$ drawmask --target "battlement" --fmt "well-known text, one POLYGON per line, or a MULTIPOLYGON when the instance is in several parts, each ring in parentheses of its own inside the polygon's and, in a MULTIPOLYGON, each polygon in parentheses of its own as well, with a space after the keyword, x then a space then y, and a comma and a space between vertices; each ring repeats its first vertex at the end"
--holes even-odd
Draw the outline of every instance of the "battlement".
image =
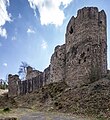
POLYGON ((96 7, 85 7, 83 8, 78 10, 76 19, 82 21, 90 19, 98 19, 98 8, 96 7))
POLYGON ((71 45, 76 44, 80 42, 85 40, 85 38, 93 38, 95 42, 96 40, 97 44, 99 44, 97 39, 99 34, 98 35, 99 27, 102 27, 105 31, 106 33, 106 15, 104 11, 103 10, 99 12, 97 7, 85 7, 83 8, 79 10, 78 9, 77 16, 75 17, 73 16, 70 20, 67 26, 66 35, 66 50, 68 51, 70 49, 71 45))

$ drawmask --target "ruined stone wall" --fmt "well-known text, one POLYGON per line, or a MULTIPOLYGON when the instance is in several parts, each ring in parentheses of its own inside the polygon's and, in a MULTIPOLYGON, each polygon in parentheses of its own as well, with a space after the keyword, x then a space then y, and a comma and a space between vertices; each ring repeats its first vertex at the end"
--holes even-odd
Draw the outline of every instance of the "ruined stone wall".
POLYGON ((18 81, 20 81, 19 76, 17 75, 13 75, 9 74, 8 77, 8 96, 10 97, 14 97, 18 95, 18 81))
POLYGON ((38 75, 38 76, 27 80, 21 81, 22 80, 18 81, 18 95, 23 95, 27 93, 31 93, 31 92, 35 91, 43 86, 43 74, 42 74, 38 75))
POLYGON ((50 78, 51 82, 58 82, 65 79, 65 63, 66 61, 65 54, 66 56, 65 51, 65 44, 60 46, 55 47, 54 53, 53 54, 51 58, 50 65, 50 78))
POLYGON ((43 73, 43 85, 45 85, 51 83, 50 76, 50 64, 49 67, 46 68, 43 73))
POLYGON ((20 80, 18 75, 9 75, 8 78, 8 84, 9 82, 8 90, 9 88, 8 96, 10 97, 14 97, 20 95, 22 95, 33 92, 34 91, 35 91, 45 85, 50 83, 50 66, 43 71, 45 72, 40 72, 37 70, 32 70, 30 66, 29 65, 27 72, 28 75, 27 76, 28 79, 21 81, 23 80, 20 80), (31 76, 34 71, 38 71, 37 74, 36 74, 31 77, 31 76))
POLYGON ((43 82, 44 78, 43 77, 43 73, 38 71, 38 74, 36 74, 31 77, 29 76, 32 75, 33 71, 36 71, 31 69, 30 68, 32 67, 29 67, 28 72, 28 76, 27 74, 28 78, 27 76, 28 79, 21 81, 23 80, 20 80, 18 75, 11 75, 11 73, 8 77, 8 84, 9 82, 8 89, 9 89, 8 96, 10 97, 14 97, 19 95, 23 95, 29 93, 30 93, 42 87, 44 83, 43 82))
POLYGON ((40 75, 41 73, 42 75, 42 72, 38 70, 33 70, 33 68, 29 66, 27 68, 26 80, 34 78, 40 75))
POLYGON ((87 84, 92 81, 91 80, 100 78, 101 77, 107 73, 107 56, 106 49, 107 51, 106 44, 106 17, 104 11, 99 12, 97 8, 95 7, 85 7, 82 9, 78 10, 77 16, 76 17, 72 17, 67 27, 66 38, 66 77, 67 83, 71 86, 79 86, 85 84, 87 84), (104 43, 102 42, 103 40, 104 42, 104 43), (100 24, 101 22, 101 26, 100 24))
POLYGON ((107 22, 106 19, 106 15, 104 11, 103 10, 99 12, 99 36, 97 37, 99 37, 101 52, 100 54, 101 58, 101 71, 100 71, 102 76, 105 76, 107 73, 107 33, 106 28, 107 30, 107 24, 106 26, 107 22))
POLYGON ((14 96, 18 94, 24 94, 29 93, 43 86, 52 82, 58 82, 62 80, 65 80, 69 86, 76 87, 83 85, 86 85, 100 78, 105 76, 107 73, 107 45, 106 24, 106 16, 104 11, 98 11, 98 8, 94 7, 85 7, 79 10, 76 17, 73 16, 70 20, 67 26, 65 37, 66 37, 66 43, 62 45, 58 45, 55 49, 50 61, 50 65, 43 71, 45 72, 41 72, 37 70, 33 70, 30 66, 27 69, 26 81, 22 81, 16 76, 9 75, 9 94, 10 96, 14 96))

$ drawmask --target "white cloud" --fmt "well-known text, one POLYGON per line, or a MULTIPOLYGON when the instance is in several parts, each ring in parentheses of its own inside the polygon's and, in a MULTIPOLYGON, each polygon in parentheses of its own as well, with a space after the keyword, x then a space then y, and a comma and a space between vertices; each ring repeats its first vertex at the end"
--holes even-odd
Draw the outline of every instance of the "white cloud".
POLYGON ((7 36, 7 32, 5 28, 0 27, 0 36, 5 38, 6 40, 7 36))
POLYGON ((3 63, 3 66, 7 67, 9 65, 7 63, 3 63))
POLYGON ((27 33, 35 33, 35 32, 32 28, 28 28, 27 33))
POLYGON ((16 40, 16 36, 13 36, 12 39, 12 41, 15 41, 16 40))
POLYGON ((54 24, 54 25, 58 26, 62 25, 63 21, 65 18, 64 11, 62 10, 64 9, 68 6, 72 0, 28 0, 29 3, 31 8, 34 9, 34 12, 36 16, 36 12, 35 11, 37 7, 40 14, 40 20, 42 25, 54 24), (62 7, 63 9, 61 9, 61 5, 62 7))
POLYGON ((9 0, 0 0, 0 36, 7 38, 7 36, 6 32, 7 34, 6 29, 2 28, 3 26, 4 24, 5 26, 6 21, 11 21, 10 16, 11 18, 11 14, 8 14, 6 7, 9 6, 9 0))
POLYGON ((43 39, 41 46, 41 48, 46 49, 48 46, 47 42, 44 40, 43 39))

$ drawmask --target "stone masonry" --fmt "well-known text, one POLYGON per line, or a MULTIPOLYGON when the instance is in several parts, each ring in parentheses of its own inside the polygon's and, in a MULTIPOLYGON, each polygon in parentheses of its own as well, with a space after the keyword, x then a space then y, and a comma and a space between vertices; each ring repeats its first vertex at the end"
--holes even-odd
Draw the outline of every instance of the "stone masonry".
POLYGON ((11 97, 16 97, 14 96, 18 95, 18 83, 20 80, 18 75, 13 75, 9 74, 8 77, 8 94, 9 92, 8 96, 11 97))
POLYGON ((34 69, 30 66, 28 66, 27 69, 26 80, 37 77, 38 76, 43 72, 36 70, 32 70, 34 69))
POLYGON ((50 73, 50 78, 51 82, 57 82, 61 80, 64 80, 65 78, 65 69, 66 61, 65 56, 66 58, 65 49, 65 44, 61 46, 59 46, 59 45, 55 47, 54 53, 51 58, 50 73))
POLYGON ((86 85, 99 79, 100 78, 104 77, 107 73, 107 36, 106 27, 107 29, 106 22, 106 15, 104 11, 99 11, 97 7, 85 7, 79 10, 78 9, 77 15, 76 17, 72 16, 67 26, 65 37, 65 44, 56 46, 53 54, 51 58, 49 67, 44 70, 44 72, 41 72, 37 70, 33 70, 30 66, 27 69, 26 81, 21 81, 17 75, 11 76, 13 75, 9 75, 9 96, 15 96, 23 94, 29 93, 43 86, 52 82, 55 82, 64 81, 71 87, 79 87, 82 85, 86 85))
POLYGON ((68 24, 66 34, 66 80, 69 85, 72 86, 84 84, 88 84, 92 80, 96 80, 106 75, 107 71, 107 44, 106 25, 106 16, 104 11, 103 10, 99 12, 97 7, 85 7, 82 9, 78 10, 77 17, 72 17, 68 24))

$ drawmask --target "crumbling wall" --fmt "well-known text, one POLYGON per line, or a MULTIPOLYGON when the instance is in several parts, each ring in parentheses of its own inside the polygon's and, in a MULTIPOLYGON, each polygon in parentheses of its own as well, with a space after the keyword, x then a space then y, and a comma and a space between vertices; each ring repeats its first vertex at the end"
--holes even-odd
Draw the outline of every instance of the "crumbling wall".
POLYGON ((66 61, 65 54, 66 56, 65 51, 65 44, 60 46, 55 47, 54 53, 53 54, 51 58, 50 65, 50 78, 51 82, 58 82, 65 79, 65 63, 66 61))
POLYGON ((43 85, 43 74, 41 74, 33 78, 27 80, 21 81, 21 79, 18 83, 18 87, 19 93, 17 94, 22 95, 29 93, 30 93, 42 87, 43 85))
POLYGON ((43 73, 43 85, 45 85, 51 83, 50 76, 50 64, 49 67, 46 68, 43 73))
POLYGON ((34 78, 40 75, 42 72, 38 70, 32 70, 34 69, 30 66, 28 66, 27 69, 26 80, 34 78))
POLYGON ((14 97, 18 95, 18 81, 20 81, 19 76, 17 75, 13 75, 9 74, 8 77, 8 96, 10 97, 14 97))
POLYGON ((19 76, 15 76, 9 75, 9 95, 11 96, 15 96, 18 94, 24 94, 29 93, 43 86, 52 82, 58 82, 62 80, 65 80, 69 86, 76 87, 89 84, 91 82, 93 82, 98 79, 104 77, 107 73, 107 45, 106 24, 106 15, 104 11, 98 11, 98 8, 94 7, 85 7, 79 10, 78 9, 77 16, 75 17, 73 16, 70 20, 67 26, 66 35, 65 33, 66 40, 65 44, 56 46, 53 54, 51 58, 49 67, 48 67, 42 72, 35 70, 34 71, 32 67, 27 67, 27 71, 26 80, 24 81, 20 81, 18 77, 19 76))
POLYGON ((107 22, 106 19, 106 15, 104 11, 105 10, 103 10, 99 12, 99 19, 98 20, 99 26, 98 30, 99 28, 99 34, 98 34, 100 45, 101 50, 100 54, 101 58, 100 57, 101 63, 101 67, 100 65, 101 69, 100 68, 101 71, 100 72, 103 77, 107 74, 107 24, 106 26, 107 22))
POLYGON ((14 97, 19 95, 23 95, 29 93, 30 93, 42 87, 43 85, 43 74, 42 73, 37 76, 35 77, 30 78, 32 79, 25 80, 21 81, 23 80, 20 80, 18 75, 13 75, 9 74, 8 79, 8 84, 9 82, 8 88, 9 92, 8 90, 8 96, 10 97, 14 97))

